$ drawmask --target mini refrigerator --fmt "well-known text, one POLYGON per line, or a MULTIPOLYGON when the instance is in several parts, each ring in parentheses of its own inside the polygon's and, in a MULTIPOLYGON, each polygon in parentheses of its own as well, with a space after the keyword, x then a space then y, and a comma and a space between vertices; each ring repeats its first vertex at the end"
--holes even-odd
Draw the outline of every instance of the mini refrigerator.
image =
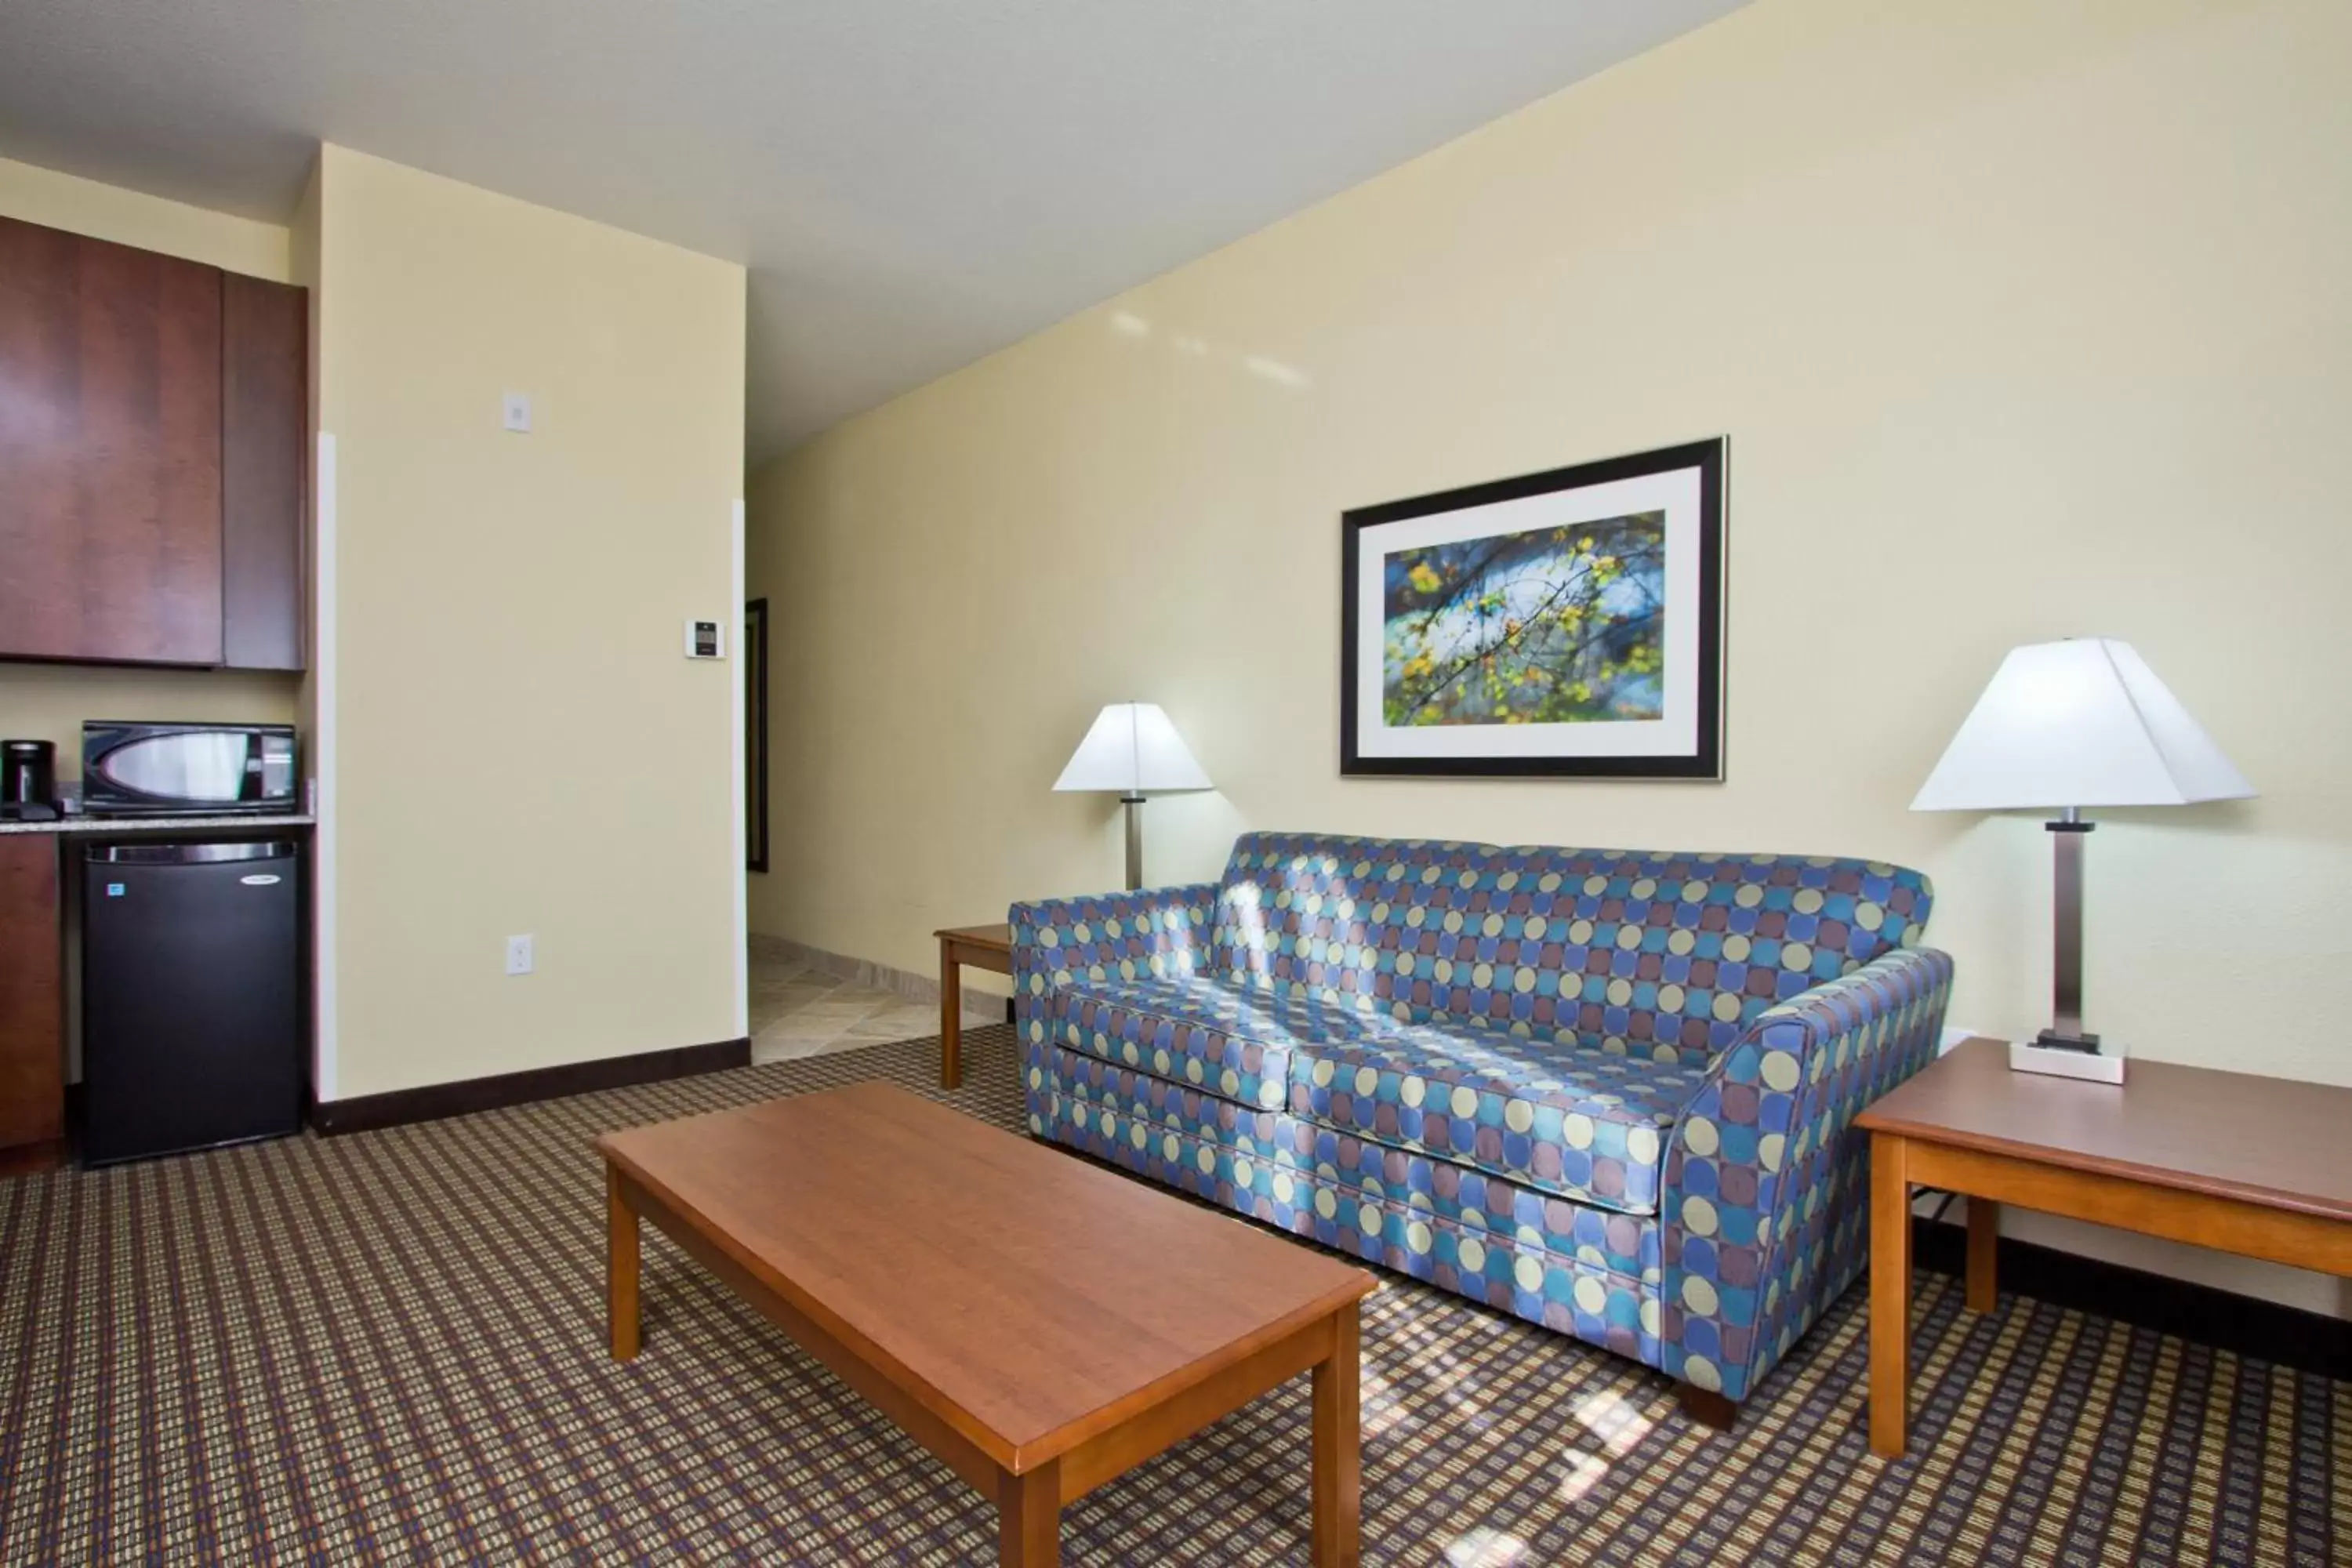
POLYGON ((82 1158, 95 1165, 295 1132, 300 1128, 306 1074, 302 858, 294 842, 94 844, 82 852, 82 1158))

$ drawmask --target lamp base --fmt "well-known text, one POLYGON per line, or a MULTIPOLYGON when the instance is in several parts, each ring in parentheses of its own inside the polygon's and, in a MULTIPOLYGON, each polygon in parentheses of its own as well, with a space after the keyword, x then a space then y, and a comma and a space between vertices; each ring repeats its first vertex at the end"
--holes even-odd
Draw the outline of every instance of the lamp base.
POLYGON ((2050 1033, 2045 1031, 2043 1037, 2033 1041, 2011 1041, 2009 1047, 2011 1070, 2121 1086, 2126 1079, 2126 1057, 2099 1051, 2095 1045, 2049 1044, 2050 1033))
POLYGON ((1141 811, 1145 797, 1139 793, 1121 795, 1125 819, 1125 870, 1127 889, 1132 892, 1143 888, 1143 851, 1141 811))

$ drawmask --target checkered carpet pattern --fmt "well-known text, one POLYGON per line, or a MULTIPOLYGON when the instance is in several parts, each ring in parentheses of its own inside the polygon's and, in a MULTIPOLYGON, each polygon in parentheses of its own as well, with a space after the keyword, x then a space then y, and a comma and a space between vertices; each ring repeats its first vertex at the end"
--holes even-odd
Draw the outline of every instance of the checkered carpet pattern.
MULTIPOLYGON (((307 1137, 127 1167, 0 1182, 0 1563, 990 1563, 994 1510, 649 1228, 641 1358, 614 1364, 603 1346, 603 1185, 591 1139, 601 1131, 883 1077, 1011 1129, 1020 1119, 1010 1029, 968 1035, 965 1088, 941 1094, 934 1043, 919 1040, 326 1141, 307 1137)), ((1720 1436, 1682 1419, 1666 1380, 1642 1366, 1399 1277, 1386 1277, 1364 1320, 1363 1518, 1367 1563, 1477 1568, 1664 1563, 2295 1563, 2352 1562, 2352 1388, 2011 1297, 1984 1318, 1961 1311, 1956 1286, 1925 1282, 1914 1343, 1920 1368, 1912 1458, 1887 1465, 1865 1451, 1863 1293, 1841 1300, 1720 1436)), ((1085 1498, 1064 1515, 1065 1560, 1074 1564, 1304 1563, 1309 1402, 1301 1378, 1085 1498)))

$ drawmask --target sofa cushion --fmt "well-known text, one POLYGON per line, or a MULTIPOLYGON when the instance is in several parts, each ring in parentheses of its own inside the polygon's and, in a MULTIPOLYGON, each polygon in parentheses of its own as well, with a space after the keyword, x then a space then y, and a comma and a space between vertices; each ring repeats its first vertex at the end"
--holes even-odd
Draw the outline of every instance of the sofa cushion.
POLYGON ((1493 1175, 1302 1121, 1286 1111, 1253 1110, 1183 1085, 1056 1047, 1052 1055, 1053 1077, 1068 1125, 1120 1138, 1140 1149, 1156 1141, 1171 1163, 1185 1157, 1177 1138, 1210 1142, 1234 1156, 1233 1179, 1285 1205, 1309 1205, 1321 1219, 1356 1223, 1349 1194, 1361 1194, 1484 1237, 1507 1237, 1523 1247, 1545 1249, 1654 1287, 1660 1264, 1658 1223, 1654 1216, 1634 1216, 1536 1191, 1493 1175), (1292 1184, 1310 1176, 1316 1186, 1302 1194, 1292 1184))
POLYGON ((1655 1213, 1664 1134, 1704 1076, 1696 1068, 1492 1031, 1402 1024, 1386 1015, 1337 1005, 1310 994, 1192 976, 1070 982, 1055 989, 1051 1005, 1055 1037, 1066 1048, 1255 1109, 1284 1108, 1308 1122, 1404 1152, 1416 1152, 1560 1196, 1640 1216, 1655 1213))
POLYGON ((1049 1012, 1056 1040, 1073 1050, 1201 1089, 1250 1108, 1280 1109, 1287 1099, 1291 1052, 1301 1038, 1349 1037, 1362 1026, 1391 1026, 1387 1019, 1367 1019, 1316 998, 1234 984, 1208 975, 1075 980, 1055 987, 1049 1012))
POLYGON ((1704 1081, 1704 1069, 1486 1030, 1449 1030, 1432 1025, 1402 1026, 1388 1037, 1297 1042, 1290 1051, 1290 1111, 1302 1120, 1391 1147, 1429 1154, 1549 1193, 1637 1216, 1656 1213, 1665 1143, 1675 1119, 1704 1081))
POLYGON ((1223 977, 1284 991, 1296 986, 1350 1010, 1362 999, 1401 1023, 1489 1024, 1617 1054, 1705 1065, 1766 1008, 1913 941, 1932 903, 1926 878, 1895 865, 1828 858, 1709 855, 1358 838, 1322 835, 1249 834, 1238 839, 1220 889, 1209 963, 1223 977))

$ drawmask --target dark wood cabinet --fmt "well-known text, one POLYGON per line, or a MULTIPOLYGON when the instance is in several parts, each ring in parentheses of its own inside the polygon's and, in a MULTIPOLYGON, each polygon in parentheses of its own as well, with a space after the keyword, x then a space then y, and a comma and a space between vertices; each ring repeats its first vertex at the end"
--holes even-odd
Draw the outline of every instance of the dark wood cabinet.
POLYGON ((0 371, 10 395, 0 401, 0 653, 19 657, 205 664, 220 662, 220 273, 215 268, 16 222, 0 222, 0 371))
POLYGON ((64 1058, 63 954, 58 840, 47 834, 0 835, 0 1173, 54 1165, 61 1153, 64 1058))
POLYGON ((226 274, 215 268, 0 217, 0 658, 299 668, 306 415, 307 311, 302 290, 226 274))
POLYGON ((308 301, 305 290, 234 274, 223 275, 222 396, 223 662, 235 668, 292 670, 303 668, 304 516, 307 487, 308 361, 308 301))

